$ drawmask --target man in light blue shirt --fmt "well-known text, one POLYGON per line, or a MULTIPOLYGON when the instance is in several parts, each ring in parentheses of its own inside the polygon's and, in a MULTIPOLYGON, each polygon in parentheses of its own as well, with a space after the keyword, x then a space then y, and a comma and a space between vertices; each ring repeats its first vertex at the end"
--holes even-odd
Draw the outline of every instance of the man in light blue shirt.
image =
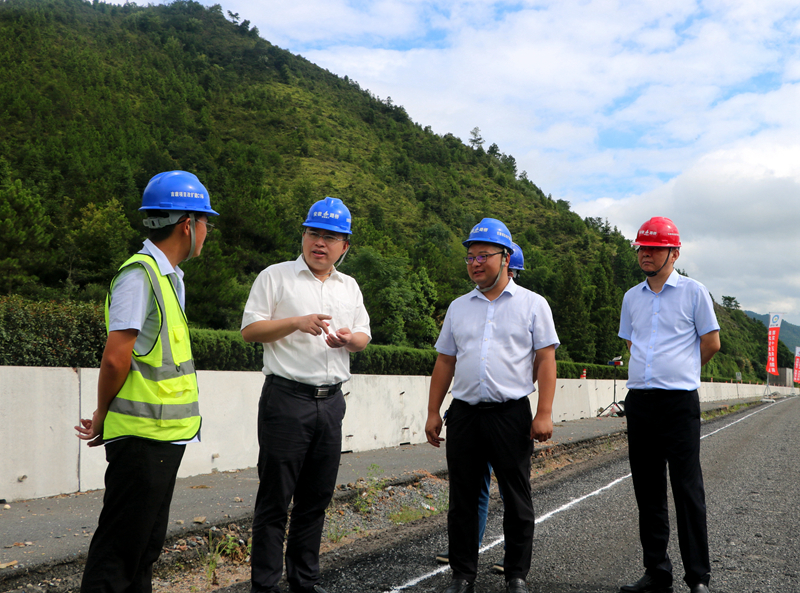
POLYGON ((667 498, 667 463, 675 502, 679 541, 686 581, 692 593, 708 593, 710 573, 704 486, 700 462, 700 409, 698 391, 701 366, 707 363, 720 348, 719 329, 710 295, 702 284, 677 273, 673 268, 681 245, 678 231, 671 219, 655 216, 640 227, 635 243, 639 264, 648 279, 627 291, 622 304, 619 337, 626 340, 631 354, 625 408, 628 425, 629 453, 634 489, 639 510, 639 523, 645 574, 639 581, 620 587, 623 593, 672 593, 672 565, 667 552, 669 529, 667 498))
POLYGON ((503 223, 494 219, 483 219, 472 231, 467 241, 467 271, 477 288, 450 304, 436 347, 439 353, 431 380, 426 428, 427 441, 438 448, 444 439, 439 436, 443 425, 440 409, 452 381, 453 402, 447 412, 447 458, 450 487, 450 506, 448 514, 449 558, 454 578, 444 593, 472 593, 477 572, 478 548, 478 500, 487 464, 491 463, 503 493, 505 508, 503 524, 506 543, 504 570, 507 593, 527 593, 525 579, 530 568, 535 518, 531 499, 530 464, 534 438, 543 442, 552 436, 552 407, 556 378, 555 349, 559 344, 550 309, 544 298, 515 284, 507 272, 509 256, 513 249, 510 234, 503 223), (535 391, 534 382, 538 379, 539 393, 536 416, 532 415, 528 395, 535 391))

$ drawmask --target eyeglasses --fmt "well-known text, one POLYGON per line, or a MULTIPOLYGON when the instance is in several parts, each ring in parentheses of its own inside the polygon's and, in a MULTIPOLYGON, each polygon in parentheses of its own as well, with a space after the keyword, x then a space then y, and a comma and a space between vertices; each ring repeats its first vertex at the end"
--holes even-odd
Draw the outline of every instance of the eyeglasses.
POLYGON ((331 235, 327 234, 323 235, 315 231, 311 230, 305 230, 304 234, 309 237, 312 241, 316 241, 321 238, 327 245, 333 245, 339 242, 346 241, 346 238, 341 238, 331 235))
MULTIPOLYGON (((210 223, 207 219, 195 218, 195 223, 201 222, 205 224, 207 231, 206 229, 207 234, 212 232, 216 228, 214 224, 210 223)), ((178 224, 191 219, 187 215, 178 221, 178 224)))
POLYGON ((498 252, 487 254, 483 254, 475 256, 468 256, 464 258, 465 264, 471 265, 475 260, 480 264, 485 263, 489 257, 500 254, 505 253, 501 251, 502 252, 498 252))

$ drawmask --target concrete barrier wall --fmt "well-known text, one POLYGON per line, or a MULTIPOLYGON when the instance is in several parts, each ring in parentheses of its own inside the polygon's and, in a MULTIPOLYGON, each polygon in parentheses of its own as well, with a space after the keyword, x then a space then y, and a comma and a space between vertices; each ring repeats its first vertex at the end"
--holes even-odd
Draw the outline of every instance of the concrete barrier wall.
POLYGON ((79 417, 80 373, 73 368, 0 367, 0 408, 2 416, 0 423, 0 497, 10 500, 40 497, 78 491, 79 443, 71 428, 79 417))
MULTIPOLYGON (((89 418, 96 406, 98 369, 18 367, 0 367, 0 408, 3 412, 0 427, 0 498, 20 500, 102 488, 106 462, 103 447, 90 448, 76 438, 73 427, 81 417, 89 418)), ((260 372, 223 372, 199 371, 198 376, 201 412, 203 416, 202 443, 188 445, 179 475, 183 477, 256 466, 258 450, 256 427, 257 408, 264 377, 260 372)), ((356 375, 343 386, 348 409, 343 424, 343 450, 357 452, 425 441, 424 427, 427 416, 427 401, 430 378, 422 376, 391 376, 356 375)), ((615 399, 623 401, 626 391, 621 381, 569 379, 558 379, 553 414, 554 422, 593 417, 615 399)), ((758 398, 765 394, 765 386, 716 383, 704 383, 699 391, 702 401, 758 398)), ((791 387, 771 387, 770 392, 792 393, 791 387)), ((535 409, 537 399, 534 393, 531 399, 535 409)), ((442 409, 449 405, 449 394, 442 409)))

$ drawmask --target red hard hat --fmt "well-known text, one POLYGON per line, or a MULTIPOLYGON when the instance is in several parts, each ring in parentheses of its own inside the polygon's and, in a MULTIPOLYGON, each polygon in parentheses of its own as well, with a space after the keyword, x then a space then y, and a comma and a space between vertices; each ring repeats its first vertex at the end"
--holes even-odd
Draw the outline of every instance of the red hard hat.
POLYGON ((631 245, 635 246, 668 247, 681 247, 679 231, 671 219, 664 217, 653 217, 642 225, 638 231, 636 239, 631 245))

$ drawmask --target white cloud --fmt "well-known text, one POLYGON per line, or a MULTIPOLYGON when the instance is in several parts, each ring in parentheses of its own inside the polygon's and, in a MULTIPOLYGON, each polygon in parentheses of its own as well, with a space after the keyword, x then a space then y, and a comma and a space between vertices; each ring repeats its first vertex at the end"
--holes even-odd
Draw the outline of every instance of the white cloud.
POLYGON ((686 240, 681 266, 708 286, 715 296, 736 296, 743 306, 761 312, 782 308, 789 321, 800 324, 800 277, 794 260, 800 251, 795 227, 800 220, 800 75, 800 14, 795 0, 587 0, 524 0, 513 4, 480 0, 381 0, 374 2, 299 0, 291 4, 275 0, 235 0, 223 6, 255 24, 265 38, 367 88, 404 106, 414 120, 440 133, 450 132, 466 140, 472 127, 479 126, 486 141, 515 156, 519 170, 556 199, 567 199, 581 215, 603 216, 632 238, 641 221, 658 214, 674 217, 686 240))
POLYGON ((633 238, 639 225, 652 216, 666 216, 672 218, 680 230, 683 247, 678 266, 706 285, 719 302, 723 295, 735 296, 744 307, 762 313, 773 311, 787 313, 786 320, 800 325, 800 266, 796 260, 800 250, 800 235, 796 231, 800 218, 800 144, 777 144, 773 134, 765 134, 763 138, 722 149, 701 158, 675 179, 651 192, 620 199, 603 198, 579 204, 577 210, 581 215, 607 218, 629 237, 633 238))

